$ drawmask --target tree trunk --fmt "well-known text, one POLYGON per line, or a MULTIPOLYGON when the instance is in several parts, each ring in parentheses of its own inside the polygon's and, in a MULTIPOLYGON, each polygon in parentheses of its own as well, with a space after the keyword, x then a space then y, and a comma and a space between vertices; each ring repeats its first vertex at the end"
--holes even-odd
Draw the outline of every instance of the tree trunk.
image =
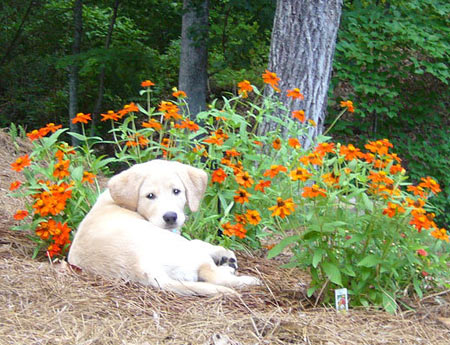
MULTIPOLYGON (((102 65, 100 69, 99 80, 99 87, 97 99, 92 114, 91 130, 90 131, 92 137, 95 133, 95 126, 98 121, 99 115, 103 101, 104 91, 105 65, 102 65)), ((120 0, 115 0, 113 7, 113 11, 108 30, 105 42, 105 49, 108 50, 111 42, 113 30, 114 30, 115 23, 117 16, 119 4, 120 0)))
POLYGON ((208 0, 183 0, 183 9, 181 43, 181 52, 179 72, 179 89, 185 91, 187 95, 187 101, 190 114, 195 117, 197 113, 206 109, 207 77, 207 57, 208 53, 207 49, 208 27, 208 0))
MULTIPOLYGON (((79 133, 79 127, 75 124, 72 123, 72 119, 75 118, 78 111, 78 86, 79 82, 78 80, 79 62, 77 61, 77 57, 81 50, 82 22, 82 0, 75 0, 73 12, 74 16, 74 32, 72 48, 72 53, 74 60, 70 67, 69 74, 69 117, 70 121, 69 123, 69 127, 72 132, 79 133)), ((79 142, 76 138, 72 137, 72 146, 78 146, 79 142)))
MULTIPOLYGON (((280 100, 291 111, 304 109, 306 118, 314 120, 317 126, 310 130, 309 134, 313 138, 322 133, 326 114, 327 96, 332 70, 332 62, 334 55, 337 33, 339 25, 342 7, 342 0, 277 0, 277 4, 272 35, 268 69, 280 78, 279 88, 281 89, 280 100), (286 97, 286 90, 298 87, 304 96, 304 100, 290 98, 286 97)), ((264 125, 261 131, 264 133, 275 128, 275 124, 269 122, 264 125)), ((310 144, 307 138, 299 138, 303 145, 307 146, 310 144)), ((266 92, 271 94, 275 91, 267 87, 266 92)))

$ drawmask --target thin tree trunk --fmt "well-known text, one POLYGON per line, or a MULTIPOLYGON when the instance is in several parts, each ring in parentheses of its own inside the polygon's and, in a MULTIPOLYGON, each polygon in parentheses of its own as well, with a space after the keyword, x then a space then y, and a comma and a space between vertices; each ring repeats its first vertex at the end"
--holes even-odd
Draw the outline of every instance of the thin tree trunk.
MULTIPOLYGON (((290 111, 299 110, 304 110, 307 119, 313 119, 317 126, 310 130, 309 135, 313 138, 322 133, 326 114, 327 96, 330 81, 337 34, 342 8, 342 0, 277 0, 277 5, 272 34, 268 70, 276 73, 281 80, 278 86, 281 90, 280 99, 290 111), (298 87, 304 96, 304 100, 287 98, 286 91, 298 87)), ((262 128, 262 133, 275 129, 275 123, 268 122, 262 128)), ((310 144, 308 138, 299 138, 305 147, 310 144)), ((273 93, 269 87, 266 92, 273 93)))
POLYGON ((206 109, 207 77, 207 58, 208 52, 207 48, 208 28, 208 0, 183 0, 183 7, 184 12, 182 20, 181 51, 179 73, 179 89, 185 91, 187 95, 187 100, 190 113, 194 118, 197 113, 206 109))
MULTIPOLYGON (((69 74, 69 127, 72 132, 79 133, 79 127, 75 124, 72 123, 72 119, 75 118, 78 111, 78 86, 79 82, 78 77, 79 67, 79 63, 76 58, 80 54, 81 48, 82 24, 82 0, 75 0, 73 12, 74 16, 74 32, 72 48, 72 55, 74 59, 73 63, 70 67, 69 74)), ((76 138, 72 137, 72 146, 78 146, 79 142, 76 138)))
MULTIPOLYGON (((100 69, 99 80, 99 87, 97 99, 92 114, 91 130, 90 130, 92 137, 95 133, 95 126, 98 121, 99 115, 103 101, 104 91, 105 65, 102 65, 100 69)), ((105 42, 105 50, 109 49, 116 20, 119 6, 120 0, 115 0, 113 7, 113 11, 108 30, 105 42)))
POLYGON ((0 61, 0 66, 4 64, 8 59, 10 55, 14 49, 19 39, 26 21, 28 18, 31 12, 32 7, 34 3, 34 0, 30 0, 29 4, 23 17, 20 25, 16 32, 14 37, 9 45, 6 49, 4 54, 0 61))

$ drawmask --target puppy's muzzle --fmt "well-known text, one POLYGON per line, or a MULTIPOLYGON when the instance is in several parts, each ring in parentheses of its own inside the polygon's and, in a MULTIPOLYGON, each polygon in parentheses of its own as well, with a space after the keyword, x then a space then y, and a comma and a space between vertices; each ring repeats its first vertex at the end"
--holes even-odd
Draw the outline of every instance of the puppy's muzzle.
POLYGON ((176 223, 177 219, 177 213, 173 212, 168 212, 163 215, 163 219, 167 225, 174 225, 176 223))

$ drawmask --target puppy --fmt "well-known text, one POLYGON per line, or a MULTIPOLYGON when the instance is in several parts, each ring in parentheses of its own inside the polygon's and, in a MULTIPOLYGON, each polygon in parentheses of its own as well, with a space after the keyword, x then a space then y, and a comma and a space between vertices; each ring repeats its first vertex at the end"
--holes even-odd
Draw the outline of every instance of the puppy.
POLYGON ((68 257, 69 263, 86 271, 112 278, 119 278, 140 283, 182 295, 201 295, 236 294, 234 288, 259 284, 259 279, 248 276, 238 276, 234 274, 237 264, 235 254, 230 250, 198 240, 189 240, 171 231, 181 227, 185 220, 184 208, 187 203, 192 212, 197 210, 206 187, 208 178, 206 173, 199 169, 173 161, 154 160, 146 163, 138 164, 111 178, 108 184, 108 190, 101 194, 93 207, 81 223, 74 238, 68 257))

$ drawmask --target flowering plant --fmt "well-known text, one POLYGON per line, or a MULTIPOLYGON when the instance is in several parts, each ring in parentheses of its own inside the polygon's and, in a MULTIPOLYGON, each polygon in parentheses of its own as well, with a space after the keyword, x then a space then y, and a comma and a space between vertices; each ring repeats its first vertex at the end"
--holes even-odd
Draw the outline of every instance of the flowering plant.
MULTIPOLYGON (((309 269, 312 279, 308 294, 329 301, 335 287, 348 287, 354 305, 382 305, 386 310, 395 311, 400 295, 405 291, 421 295, 426 287, 438 282, 439 277, 447 272, 445 246, 449 240, 446 230, 438 227, 433 220, 435 210, 429 202, 429 198, 440 191, 439 184, 429 176, 416 185, 409 184, 400 158, 392 152, 393 146, 387 139, 368 142, 363 151, 351 144, 345 145, 331 142, 329 137, 308 138, 308 132, 315 123, 300 109, 290 112, 279 101, 279 97, 305 98, 297 87, 283 95, 278 87, 279 78, 273 72, 265 71, 263 81, 276 91, 275 96, 266 96, 248 81, 239 82, 238 95, 213 101, 208 110, 197 114, 195 123, 189 116, 185 92, 174 89, 172 100, 153 105, 151 99, 153 83, 148 80, 142 83, 141 95, 147 100, 144 106, 132 103, 119 110, 102 113, 102 120, 112 123, 107 139, 85 136, 84 127, 90 120, 90 115, 81 113, 72 121, 81 123, 83 134, 69 133, 83 144, 73 149, 59 139, 68 130, 52 124, 27 134, 35 144, 32 154, 20 158, 11 165, 13 169, 24 172, 24 182, 15 181, 10 185, 17 195, 27 195, 27 210, 17 211, 16 219, 25 221, 21 228, 29 230, 38 250, 45 247, 48 256, 65 256, 73 232, 100 192, 96 176, 105 172, 109 163, 134 164, 161 157, 180 161, 208 171, 211 177, 200 212, 192 215, 183 230, 183 236, 197 238, 235 248, 243 247, 260 248, 271 234, 281 234, 284 238, 269 251, 269 258, 288 248, 294 253, 288 266, 297 266, 309 269), (111 145, 115 151, 114 157, 96 157, 95 146, 100 143, 111 145), (264 133, 260 129, 266 120, 275 123, 274 129, 264 133), (298 138, 307 138, 310 147, 303 147, 298 138), (288 133, 283 139, 280 133, 288 133)), ((337 119, 346 111, 352 112, 354 108, 352 101, 341 101, 342 110, 337 119)))

